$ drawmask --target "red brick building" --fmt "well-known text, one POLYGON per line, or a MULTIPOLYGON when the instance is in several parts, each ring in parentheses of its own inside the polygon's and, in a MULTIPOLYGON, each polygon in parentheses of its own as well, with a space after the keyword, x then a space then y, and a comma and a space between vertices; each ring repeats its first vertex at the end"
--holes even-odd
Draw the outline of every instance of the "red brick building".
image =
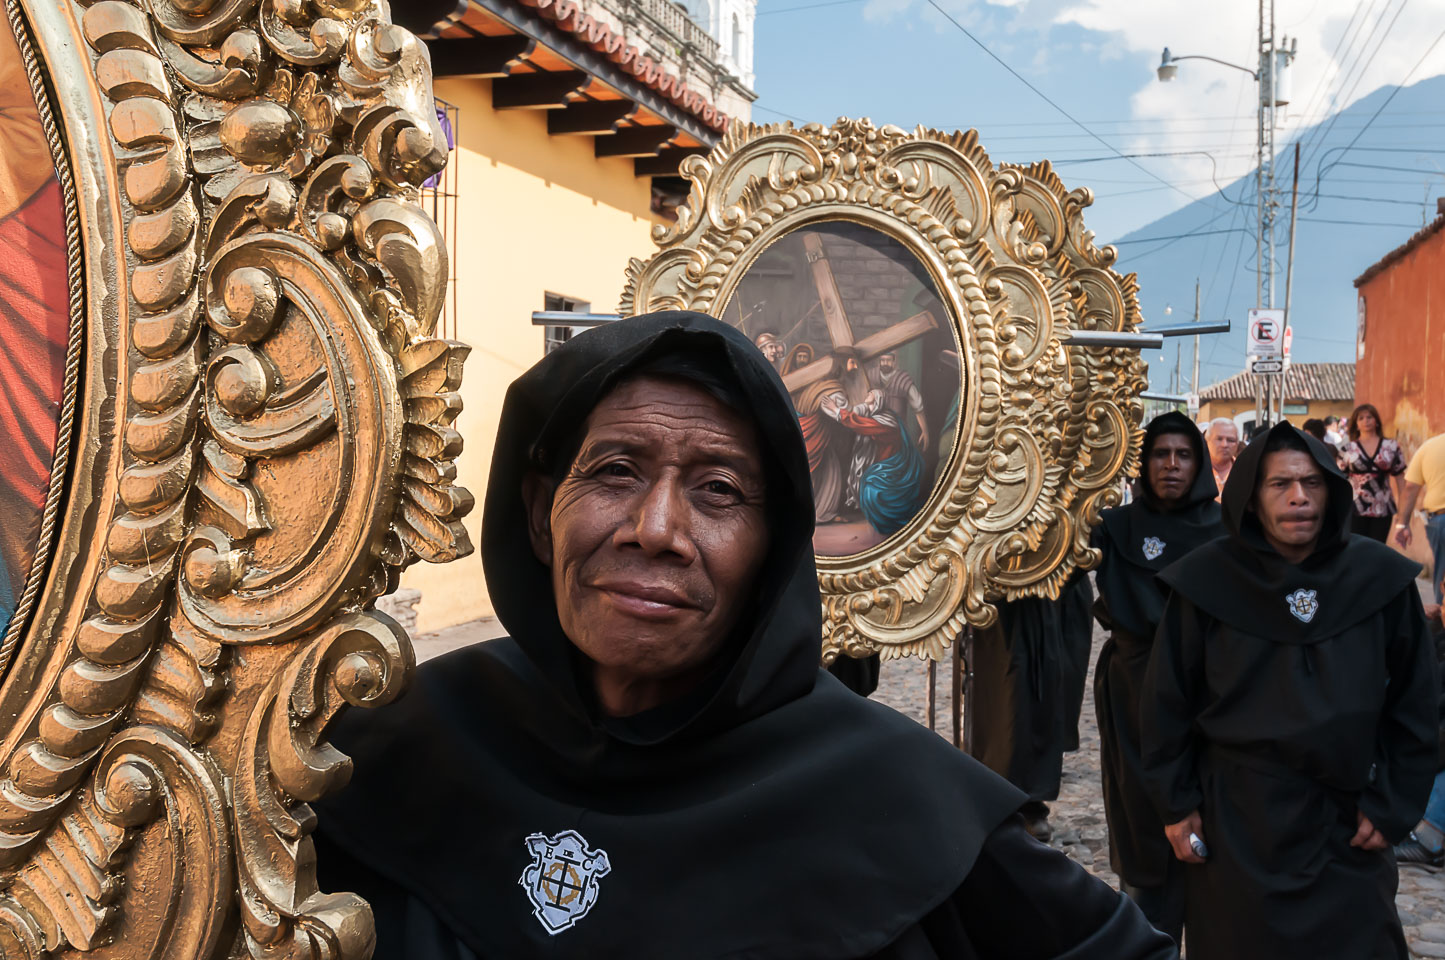
POLYGON ((1441 215, 1367 270, 1354 282, 1358 292, 1357 354, 1355 400, 1372 403, 1380 410, 1386 435, 1397 436, 1409 454, 1424 440, 1445 430, 1445 203, 1440 203, 1441 215))

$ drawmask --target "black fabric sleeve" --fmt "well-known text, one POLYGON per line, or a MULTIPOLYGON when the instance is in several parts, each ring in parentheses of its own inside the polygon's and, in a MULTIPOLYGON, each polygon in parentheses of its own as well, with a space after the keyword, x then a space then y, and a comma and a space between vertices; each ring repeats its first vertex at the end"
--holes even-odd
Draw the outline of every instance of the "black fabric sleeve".
POLYGON ((1197 774, 1197 746, 1194 728, 1203 684, 1203 632, 1200 614, 1191 602, 1176 593, 1170 594, 1158 629, 1140 695, 1141 754, 1146 788, 1165 824, 1174 824, 1199 808, 1203 797, 1197 774))
POLYGON ((1416 589, 1412 583, 1387 613, 1387 664, 1389 679, 1380 723, 1371 781, 1359 798, 1359 808, 1392 844, 1402 841, 1423 814, 1433 784, 1439 735, 1438 724, 1439 673, 1434 648, 1416 589))
MULTIPOLYGON (((1178 950, 1170 937, 1153 929, 1132 901, 1119 894, 1062 853, 1037 841, 1025 831, 1021 817, 1013 816, 990 834, 965 882, 946 903, 925 917, 919 926, 932 947, 931 956, 944 960, 976 957, 980 960, 1178 960, 1178 950)), ((913 956, 901 954, 898 960, 914 960, 913 956)))

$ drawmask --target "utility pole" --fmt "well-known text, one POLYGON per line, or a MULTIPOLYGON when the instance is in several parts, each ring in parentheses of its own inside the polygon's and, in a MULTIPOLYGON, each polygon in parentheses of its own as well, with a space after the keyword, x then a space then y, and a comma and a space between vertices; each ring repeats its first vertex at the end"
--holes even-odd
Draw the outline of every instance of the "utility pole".
MULTIPOLYGON (((1200 359, 1199 355, 1200 345, 1200 336, 1196 333, 1194 337, 1191 388, 1191 392, 1197 395, 1199 388, 1200 359)), ((1194 321, 1197 325, 1200 320, 1200 280, 1196 278, 1194 321)))
MULTIPOLYGON (((1169 82, 1177 75, 1180 61, 1194 59, 1206 60, 1250 74, 1256 81, 1258 90, 1257 113, 1256 194, 1257 234, 1256 269, 1256 309, 1273 309, 1275 296, 1274 222, 1279 205, 1274 174, 1275 138, 1279 110, 1289 104, 1288 69, 1297 53, 1299 40, 1290 41, 1288 37, 1275 38, 1275 0, 1258 0, 1257 43, 1257 70, 1205 55, 1174 56, 1168 47, 1164 48, 1157 72, 1160 82, 1169 82)), ((1260 424, 1270 416, 1266 392, 1269 375, 1261 375, 1256 390, 1256 423, 1260 424)))
MULTIPOLYGON (((1291 215, 1285 287, 1284 314, 1284 323, 1286 344, 1293 335, 1289 332, 1292 321, 1291 301, 1293 270, 1298 204, 1298 182, 1300 159, 1300 146, 1297 140, 1294 146, 1291 215)), ((1280 398, 1280 415, 1283 419, 1284 397, 1280 398)), ((1281 375, 1281 384, 1283 384, 1283 375, 1281 375)))

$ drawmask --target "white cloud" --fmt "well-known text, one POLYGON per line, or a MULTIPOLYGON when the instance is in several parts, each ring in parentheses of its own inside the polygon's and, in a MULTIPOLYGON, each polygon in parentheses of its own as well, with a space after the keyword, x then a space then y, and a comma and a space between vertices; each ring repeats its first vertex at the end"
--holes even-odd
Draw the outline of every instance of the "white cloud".
MULTIPOLYGON (((1281 149, 1293 132, 1325 119, 1382 86, 1400 83, 1409 76, 1412 83, 1445 71, 1445 43, 1440 44, 1411 76, 1412 70, 1445 25, 1445 0, 1394 0, 1365 4, 1353 0, 1277 3, 1275 32, 1298 39, 1298 56, 1291 67, 1289 115, 1275 136, 1281 149)), ((1130 115, 1153 133, 1135 136, 1125 145, 1136 152, 1165 152, 1208 147, 1213 152, 1236 154, 1217 158, 1221 182, 1243 175, 1253 168, 1255 86, 1248 76, 1205 61, 1186 61, 1174 81, 1164 84, 1147 75, 1131 100, 1130 115)), ((1154 0, 1082 0, 1057 15, 1056 21, 1114 34, 1124 46, 1155 63, 1166 44, 1174 55, 1201 54, 1256 68, 1257 4, 1248 0, 1219 1, 1187 12, 1183 3, 1154 0)), ((1162 170, 1179 179, 1208 178, 1212 166, 1207 158, 1169 158, 1162 170)))
MULTIPOLYGON (((1211 174, 1224 183, 1250 172, 1254 166, 1256 87, 1248 75, 1205 61, 1184 61, 1172 83, 1158 83, 1153 72, 1165 45, 1176 55, 1207 55, 1254 69, 1258 66, 1256 37, 1258 5, 1254 0, 1022 0, 940 0, 967 25, 1007 18, 999 27, 1006 33, 1034 31, 1046 35, 1056 26, 1075 25, 1098 34, 1081 47, 1114 69, 1131 62, 1138 63, 1139 82, 1126 113, 1131 122, 1097 130, 1126 152, 1163 153, 1201 149, 1215 157, 1167 157, 1145 161, 1151 168, 1200 196, 1211 192, 1211 174)), ((1290 108, 1275 137, 1281 149, 1295 130, 1325 119, 1382 86, 1420 80, 1445 72, 1445 41, 1410 73, 1445 24, 1445 0, 1276 0, 1276 34, 1298 39, 1298 55, 1290 70, 1290 108)), ((867 0, 867 16, 887 21, 924 5, 924 0, 867 0)), ((1126 111, 1101 105, 1095 117, 1125 118, 1126 111)), ((1173 193, 1167 205, 1178 206, 1184 199, 1173 193)), ((1049 76, 1045 89, 1059 79, 1049 76)))

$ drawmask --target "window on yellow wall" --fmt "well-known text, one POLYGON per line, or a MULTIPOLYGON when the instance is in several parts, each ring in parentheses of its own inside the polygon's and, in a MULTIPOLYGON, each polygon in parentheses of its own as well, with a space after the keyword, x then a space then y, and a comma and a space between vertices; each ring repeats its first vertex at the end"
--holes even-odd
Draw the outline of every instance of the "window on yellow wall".
MULTIPOLYGON (((544 294, 544 310, 548 312, 565 312, 587 314, 591 312, 591 303, 549 292, 544 294)), ((549 354, 587 326, 549 325, 544 326, 544 351, 549 354)))
POLYGON ((447 153, 447 165, 441 171, 423 183, 421 190, 421 202, 441 233, 448 256, 448 283, 447 292, 437 324, 437 337, 457 339, 457 279, 459 218, 457 205, 460 189, 460 166, 456 162, 455 149, 459 139, 459 110, 455 105, 435 98, 436 115, 444 136, 447 153))

